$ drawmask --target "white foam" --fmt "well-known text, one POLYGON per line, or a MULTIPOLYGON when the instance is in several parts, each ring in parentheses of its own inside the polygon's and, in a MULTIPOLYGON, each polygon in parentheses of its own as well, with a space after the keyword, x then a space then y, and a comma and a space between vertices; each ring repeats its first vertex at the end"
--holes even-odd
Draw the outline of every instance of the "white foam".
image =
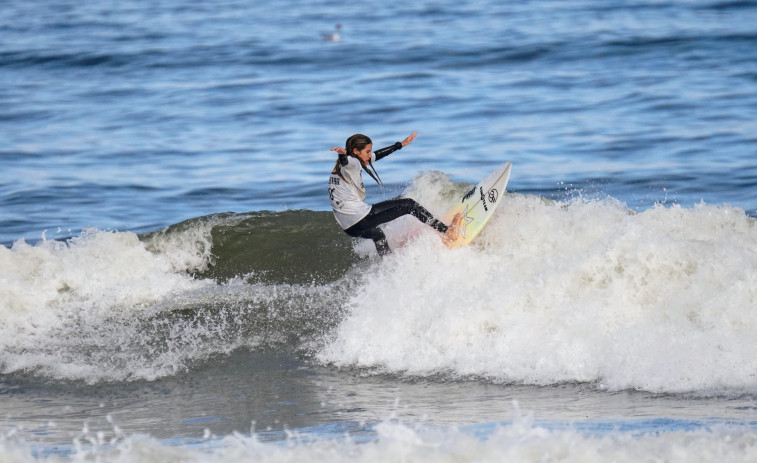
POLYGON ((176 258, 176 254, 188 254, 178 246, 172 252, 150 252, 134 233, 126 232, 105 232, 90 228, 66 242, 44 240, 32 247, 22 240, 17 241, 11 249, 0 247, 0 270, 3 320, 7 320, 15 315, 26 313, 44 317, 45 313, 74 309, 86 306, 95 309, 105 307, 121 306, 126 308, 137 307, 145 301, 153 301, 178 290, 187 290, 197 285, 194 281, 183 273, 201 266, 206 256, 198 255, 193 259, 176 258))
POLYGON ((66 242, 44 240, 33 247, 20 239, 11 249, 0 247, 0 366, 5 373, 30 369, 42 369, 56 377, 96 379, 98 366, 69 359, 73 350, 81 349, 81 359, 89 357, 88 349, 97 349, 97 344, 110 345, 128 340, 119 337, 129 335, 128 330, 117 330, 118 323, 102 324, 107 319, 128 319, 137 313, 178 295, 208 286, 207 282, 194 280, 187 272, 201 268, 208 258, 209 248, 198 247, 193 232, 173 236, 161 244, 159 237, 152 240, 152 246, 162 248, 161 252, 152 252, 131 232, 108 232, 89 229, 66 242), (94 345, 81 342, 87 335, 101 338, 94 345))
POLYGON ((170 462, 294 462, 301 461, 337 463, 403 461, 419 462, 500 461, 535 462, 553 461, 582 463, 612 461, 621 462, 656 461, 693 463, 719 461, 751 461, 757 458, 757 432, 745 427, 716 426, 712 429, 665 432, 633 435, 616 432, 596 436, 586 435, 573 430, 552 430, 536 425, 528 419, 520 419, 511 424, 498 425, 483 437, 477 437, 468 432, 455 428, 412 427, 399 422, 387 421, 376 426, 376 437, 366 442, 331 436, 316 436, 292 432, 285 443, 263 443, 255 436, 237 434, 192 445, 174 446, 145 435, 107 437, 104 433, 78 438, 72 454, 65 457, 53 456, 33 457, 31 445, 0 435, 0 461, 19 463, 38 461, 88 461, 129 463, 170 462))
MULTIPOLYGON (((349 301, 350 315, 342 322, 332 342, 319 352, 320 361, 415 375, 444 374, 490 378, 495 381, 540 384, 579 381, 597 382, 611 389, 634 388, 659 392, 757 390, 757 342, 757 231, 756 221, 737 208, 701 204, 691 208, 658 206, 636 214, 614 200, 554 202, 531 196, 509 195, 474 245, 447 253, 435 233, 424 230, 406 246, 374 267, 361 288, 349 301)), ((444 201, 436 197, 452 188, 437 174, 418 178, 408 192, 436 214, 444 213, 444 201)))
MULTIPOLYGON (((214 280, 193 279, 192 273, 204 270, 211 260, 211 229, 215 226, 238 218, 213 217, 206 220, 194 220, 151 235, 143 241, 130 232, 107 232, 91 229, 65 242, 44 240, 33 247, 20 239, 10 250, 0 246, 0 373, 28 372, 57 380, 80 380, 90 383, 106 381, 152 380, 184 371, 216 354, 225 355, 241 347, 254 348, 282 345, 298 334, 293 324, 307 331, 325 319, 318 318, 331 308, 333 289, 328 285, 249 284, 238 278, 219 285, 214 280)), ((315 342, 310 335, 302 336, 302 344, 315 342)))

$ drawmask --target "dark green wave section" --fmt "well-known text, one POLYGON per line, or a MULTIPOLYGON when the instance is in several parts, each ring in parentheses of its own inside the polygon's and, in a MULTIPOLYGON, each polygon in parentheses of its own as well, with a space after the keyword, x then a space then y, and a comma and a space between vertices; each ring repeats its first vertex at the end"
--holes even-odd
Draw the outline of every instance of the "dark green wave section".
POLYGON ((212 260, 207 269, 194 275, 199 278, 210 278, 223 282, 235 277, 245 277, 249 282, 302 284, 313 283, 320 284, 334 281, 345 275, 359 258, 353 251, 352 239, 341 230, 330 211, 291 210, 282 212, 265 211, 242 213, 221 213, 187 220, 158 231, 142 235, 145 240, 153 238, 160 234, 179 234, 202 224, 211 224, 212 260))

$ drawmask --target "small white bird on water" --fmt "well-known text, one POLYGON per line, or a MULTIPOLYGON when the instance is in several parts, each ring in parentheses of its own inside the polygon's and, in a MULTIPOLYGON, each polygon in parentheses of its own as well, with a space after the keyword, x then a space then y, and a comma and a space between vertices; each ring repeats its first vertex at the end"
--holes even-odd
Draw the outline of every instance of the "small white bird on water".
POLYGON ((333 33, 322 33, 323 40, 337 42, 341 39, 340 38, 339 30, 341 30, 341 24, 336 24, 335 27, 335 32, 333 33))

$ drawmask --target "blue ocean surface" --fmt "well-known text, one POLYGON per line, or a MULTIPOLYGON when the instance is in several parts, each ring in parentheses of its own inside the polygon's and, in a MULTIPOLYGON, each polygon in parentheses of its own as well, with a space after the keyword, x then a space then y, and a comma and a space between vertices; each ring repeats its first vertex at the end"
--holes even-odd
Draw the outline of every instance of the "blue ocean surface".
POLYGON ((757 2, 748 0, 592 1, 436 1, 365 3, 319 0, 271 2, 183 0, 96 2, 10 0, 0 10, 0 460, 373 461, 401 460, 562 461, 744 461, 757 453, 757 194, 757 2), (370 203, 399 196, 412 197, 441 217, 458 196, 506 161, 514 163, 507 193, 486 229, 471 246, 449 252, 432 231, 405 217, 385 226, 394 254, 379 260, 371 242, 351 239, 340 230, 330 210, 326 186, 338 147, 354 132, 370 135, 377 150, 417 132, 415 142, 375 164, 384 186, 365 178, 370 203))

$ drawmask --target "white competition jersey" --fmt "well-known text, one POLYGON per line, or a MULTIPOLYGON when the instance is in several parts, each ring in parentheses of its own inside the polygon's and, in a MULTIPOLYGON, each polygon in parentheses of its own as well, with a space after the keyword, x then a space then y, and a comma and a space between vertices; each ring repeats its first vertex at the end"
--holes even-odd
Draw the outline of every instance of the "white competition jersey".
MULTIPOLYGON (((347 229, 357 223, 369 213, 371 209, 370 205, 365 203, 366 192, 362 178, 362 167, 359 160, 352 156, 347 156, 348 164, 341 166, 341 172, 344 177, 344 180, 338 175, 332 173, 329 179, 329 186, 328 188, 330 200, 335 217, 337 221, 343 229, 347 229)), ((371 152, 371 162, 375 162, 375 154, 371 152)))

